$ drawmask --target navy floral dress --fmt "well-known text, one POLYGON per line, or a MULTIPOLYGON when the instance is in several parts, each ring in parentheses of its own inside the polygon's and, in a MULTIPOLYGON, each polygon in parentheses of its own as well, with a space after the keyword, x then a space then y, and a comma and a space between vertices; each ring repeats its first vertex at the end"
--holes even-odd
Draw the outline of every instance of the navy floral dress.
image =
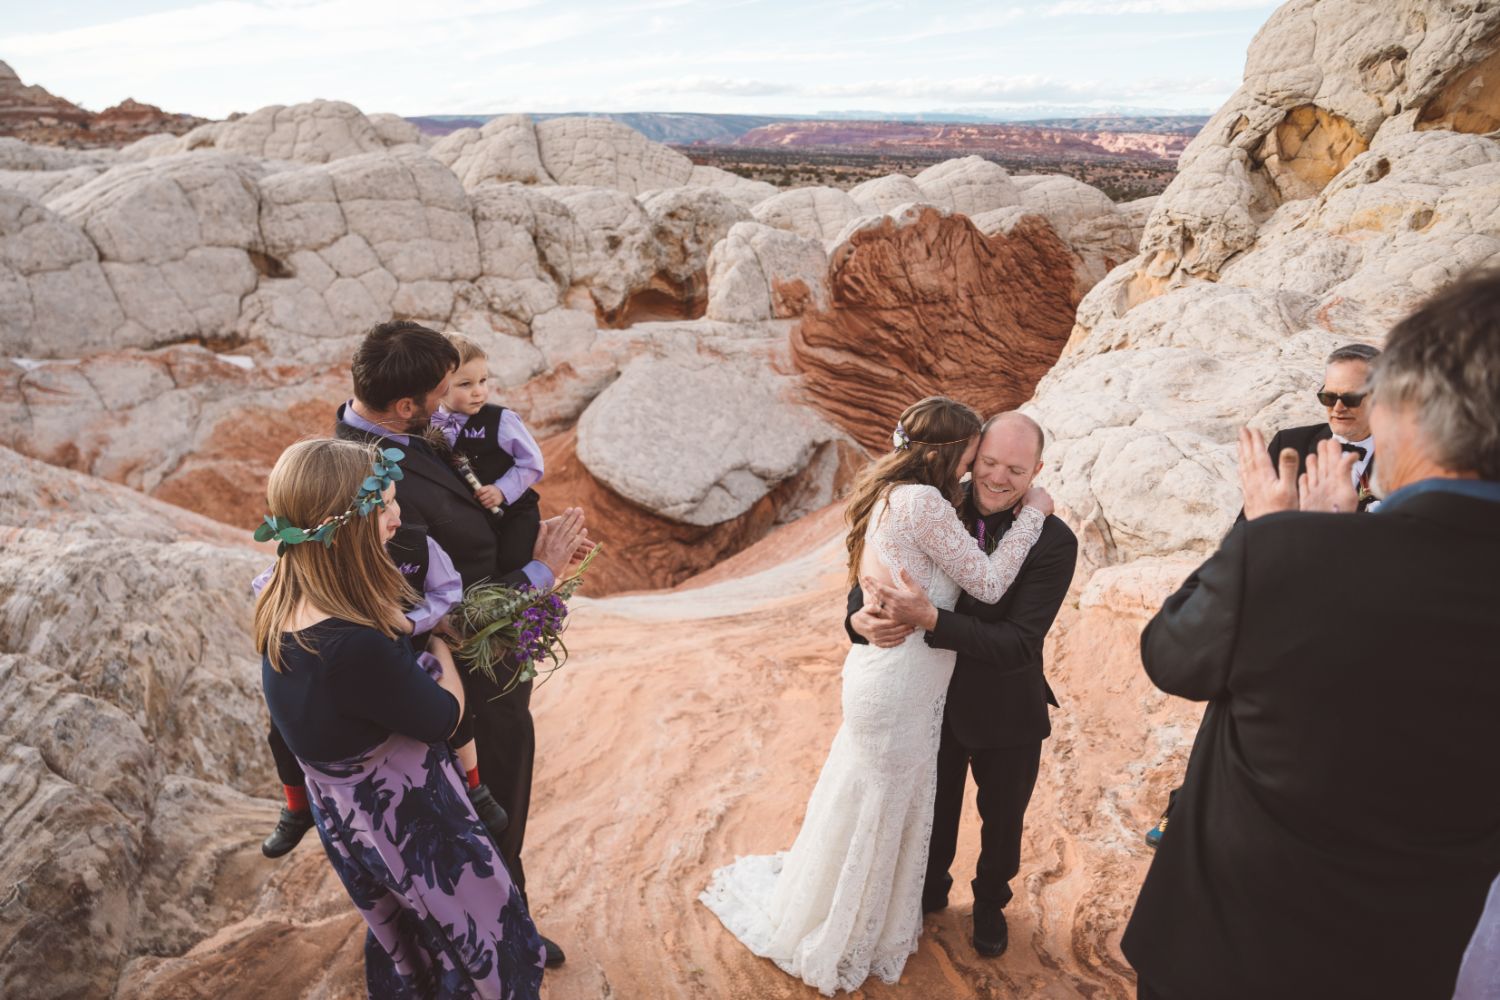
POLYGON ((368 925, 365 950, 367 987, 370 998, 534 1000, 540 993, 544 951, 524 904, 488 834, 471 807, 457 761, 444 741, 457 718, 457 702, 432 679, 441 666, 430 656, 415 657, 408 644, 355 624, 331 619, 301 633, 315 642, 315 653, 285 640, 286 668, 279 674, 263 663, 263 683, 271 713, 304 768, 313 817, 328 858, 368 925), (365 749, 333 759, 329 750, 363 741, 365 749))

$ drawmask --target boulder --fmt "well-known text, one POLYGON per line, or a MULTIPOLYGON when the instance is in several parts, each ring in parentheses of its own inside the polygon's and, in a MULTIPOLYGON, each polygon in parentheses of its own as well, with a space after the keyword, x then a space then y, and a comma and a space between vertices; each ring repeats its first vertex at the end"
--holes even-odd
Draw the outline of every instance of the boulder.
POLYGON ((1065 176, 1034 177, 1021 191, 1021 206, 1046 218, 1061 239, 1073 250, 1076 259, 1075 292, 1080 299, 1112 269, 1136 255, 1139 235, 1128 219, 1103 192, 1089 185, 1065 176))
POLYGON ((706 313, 709 319, 731 322, 751 322, 797 317, 809 310, 820 310, 828 307, 827 260, 821 240, 778 229, 755 222, 739 222, 730 229, 726 238, 714 247, 708 262, 709 296, 706 313))
POLYGON ((0 189, 7 189, 21 194, 35 201, 45 203, 50 199, 59 196, 84 185, 98 176, 108 168, 104 165, 83 165, 59 170, 0 170, 0 189))
POLYGON ((492 326, 503 320, 507 331, 524 336, 537 315, 557 309, 574 280, 573 248, 585 242, 576 219, 565 203, 519 184, 485 184, 474 190, 470 196, 479 250, 480 276, 476 283, 483 295, 492 326))
POLYGON ((859 207, 863 214, 883 214, 902 205, 912 203, 929 203, 933 198, 910 177, 904 174, 891 174, 865 181, 849 190, 849 194, 859 207))
MULTIPOLYGON (((385 150, 389 144, 374 124, 354 105, 340 101, 315 100, 290 106, 271 105, 236 119, 202 125, 173 142, 144 147, 154 156, 199 150, 212 150, 307 163, 326 163, 341 158, 385 150)), ((411 133, 399 130, 403 136, 411 133)))
POLYGON ((1043 220, 1023 220, 1007 235, 984 236, 967 217, 912 205, 894 217, 881 216, 853 225, 830 255, 828 308, 806 312, 792 337, 793 359, 806 376, 807 393, 815 405, 859 442, 878 451, 888 448, 891 430, 903 409, 929 394, 948 394, 988 414, 1021 404, 1058 357, 1073 323, 1073 256, 1043 220))
POLYGON ((535 125, 536 142, 541 163, 549 176, 560 185, 616 188, 633 196, 652 189, 681 186, 689 182, 694 167, 688 158, 665 146, 650 141, 630 127, 606 119, 563 117, 548 120, 535 125))
POLYGON ((747 210, 777 193, 778 189, 768 182, 751 179, 709 165, 694 165, 687 182, 689 186, 713 188, 727 195, 747 210))
POLYGON ((471 204, 454 174, 424 153, 380 152, 272 174, 261 182, 263 244, 267 258, 259 263, 265 273, 243 305, 237 328, 245 338, 262 341, 277 355, 305 361, 346 360, 354 338, 375 323, 400 315, 442 326, 453 320, 461 299, 480 275, 480 254, 471 204))
POLYGON ((541 162, 535 127, 531 119, 524 115, 507 115, 493 118, 480 128, 460 129, 438 140, 431 148, 431 155, 453 170, 467 190, 472 191, 487 183, 554 184, 541 162))
POLYGON ((756 205, 752 213, 755 222, 802 236, 826 242, 837 236, 849 222, 865 213, 849 194, 836 188, 826 187, 794 188, 776 195, 756 205))
POLYGON ((643 508, 684 524, 708 527, 740 517, 778 484, 804 469, 819 448, 837 441, 841 434, 791 398, 793 387, 788 379, 757 370, 736 370, 726 365, 642 357, 626 365, 619 378, 591 403, 578 422, 578 458, 594 478, 643 508))
POLYGON ((79 226, 22 195, 0 189, 0 355, 39 357, 71 356, 108 347, 125 318, 100 262, 96 248, 79 226))
POLYGON ((400 116, 389 113, 378 113, 367 116, 379 139, 387 148, 408 145, 421 145, 422 139, 421 131, 415 124, 400 116))
POLYGON ((659 301, 654 310, 637 294, 635 314, 666 318, 674 314, 684 318, 694 318, 703 315, 708 296, 708 262, 710 253, 735 225, 750 219, 750 211, 728 194, 711 188, 679 187, 650 192, 639 199, 648 217, 653 241, 657 248, 656 278, 653 287, 659 301))
POLYGON ((114 347, 146 347, 192 339, 220 341, 237 325, 243 300, 256 288, 259 274, 250 254, 261 244, 257 165, 244 157, 184 155, 114 167, 92 181, 53 200, 56 213, 80 227, 97 249, 100 265, 116 297, 124 321, 95 336, 114 347))
POLYGON ((992 210, 1021 203, 1020 191, 1006 170, 998 164, 976 155, 941 162, 920 172, 914 179, 914 183, 924 194, 927 202, 971 217, 992 210))
POLYGON ((577 224, 569 230, 573 282, 588 293, 603 325, 628 325, 629 307, 632 295, 650 287, 657 270, 657 248, 653 240, 651 220, 637 198, 621 189, 610 187, 557 188, 543 189, 545 195, 558 201, 571 213, 577 224))

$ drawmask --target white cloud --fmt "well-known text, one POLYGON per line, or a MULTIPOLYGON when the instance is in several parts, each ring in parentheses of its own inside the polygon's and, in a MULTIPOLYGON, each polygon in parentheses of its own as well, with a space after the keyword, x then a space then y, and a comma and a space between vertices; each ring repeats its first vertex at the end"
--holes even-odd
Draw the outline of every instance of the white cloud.
POLYGON ((1082 15, 1169 14, 1200 13, 1213 13, 1263 9, 1269 10, 1279 5, 1279 0, 1060 0, 1045 10, 1048 16, 1082 15))

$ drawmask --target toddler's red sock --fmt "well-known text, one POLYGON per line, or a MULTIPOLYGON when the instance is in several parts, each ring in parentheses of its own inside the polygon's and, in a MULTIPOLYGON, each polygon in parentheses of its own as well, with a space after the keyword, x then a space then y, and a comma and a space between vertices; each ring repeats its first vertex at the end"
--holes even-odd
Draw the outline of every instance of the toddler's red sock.
POLYGON ((305 786, 283 785, 284 794, 288 808, 294 812, 305 812, 309 810, 305 786))
POLYGON ((470 789, 476 788, 480 783, 479 772, 477 767, 469 769, 466 773, 467 787, 470 789))

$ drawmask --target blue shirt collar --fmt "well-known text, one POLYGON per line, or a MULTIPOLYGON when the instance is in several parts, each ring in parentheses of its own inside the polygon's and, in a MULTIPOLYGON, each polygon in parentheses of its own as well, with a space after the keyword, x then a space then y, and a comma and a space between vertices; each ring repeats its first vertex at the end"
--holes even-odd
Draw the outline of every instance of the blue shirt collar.
POLYGON ((1427 478, 1407 485, 1390 494, 1381 504, 1380 512, 1388 511, 1394 506, 1422 494, 1436 492, 1452 493, 1492 502, 1500 503, 1500 482, 1475 479, 1427 478))

